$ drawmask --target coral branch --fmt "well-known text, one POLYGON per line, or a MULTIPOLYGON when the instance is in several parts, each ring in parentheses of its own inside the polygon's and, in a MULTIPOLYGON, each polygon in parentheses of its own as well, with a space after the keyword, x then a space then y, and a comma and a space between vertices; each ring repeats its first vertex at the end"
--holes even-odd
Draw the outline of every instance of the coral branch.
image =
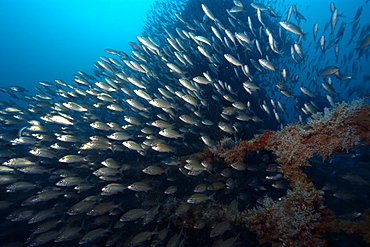
POLYGON ((320 113, 314 114, 306 125, 300 124, 292 124, 285 127, 281 132, 276 132, 269 145, 268 149, 272 150, 282 164, 290 164, 291 166, 300 167, 308 165, 308 160, 315 154, 325 157, 348 150, 356 145, 361 140, 356 132, 357 128, 353 126, 354 120, 359 115, 362 101, 356 101, 351 105, 345 103, 337 104, 335 108, 330 111, 327 107, 324 114, 320 113))
POLYGON ((265 149, 273 133, 272 131, 265 131, 263 134, 259 135, 254 139, 249 141, 244 141, 240 142, 234 147, 230 149, 228 149, 221 147, 217 150, 216 154, 220 157, 224 158, 224 159, 227 164, 231 164, 235 162, 242 161, 244 157, 247 152, 260 150, 265 149))
POLYGON ((274 202, 271 198, 266 197, 262 206, 247 212, 245 216, 249 226, 252 230, 256 232, 260 239, 260 243, 270 243, 274 246, 283 246, 282 243, 286 246, 325 246, 325 241, 318 235, 314 233, 321 220, 321 214, 317 210, 318 206, 322 206, 322 201, 318 198, 323 197, 318 193, 310 193, 301 189, 296 189, 292 191, 288 191, 288 195, 278 202, 274 202))

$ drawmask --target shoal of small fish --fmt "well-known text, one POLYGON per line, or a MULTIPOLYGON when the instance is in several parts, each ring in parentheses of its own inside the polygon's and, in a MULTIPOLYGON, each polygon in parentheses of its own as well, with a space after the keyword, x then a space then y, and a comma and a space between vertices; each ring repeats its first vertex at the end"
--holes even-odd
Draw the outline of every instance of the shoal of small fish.
MULTIPOLYGON (((285 195, 289 186, 270 152, 249 152, 243 160, 229 165, 211 154, 219 149, 233 147, 238 141, 248 139, 267 129, 276 130, 293 121, 303 121, 310 116, 346 98, 355 97, 370 98, 368 85, 351 87, 353 82, 370 80, 370 75, 365 66, 369 58, 370 26, 361 22, 362 11, 370 8, 362 3, 352 19, 350 12, 345 18, 332 2, 327 24, 315 23, 311 34, 300 27, 301 23, 307 21, 296 6, 268 1, 256 2, 223 0, 216 3, 211 1, 183 1, 176 3, 169 1, 157 1, 148 14, 148 19, 142 35, 137 36, 137 42, 130 42, 133 54, 106 48, 107 56, 94 63, 93 75, 78 70, 73 81, 67 82, 57 79, 53 82, 40 81, 37 95, 31 95, 21 86, 1 87, 0 92, 13 99, 0 101, 0 175, 1 241, 19 246, 212 246, 232 246, 243 245, 255 237, 236 220, 240 212, 254 208, 267 196, 276 200, 285 195)), ((370 175, 368 163, 362 162, 360 167, 343 168, 341 172, 328 174, 316 184, 334 200, 349 201, 349 212, 337 212, 345 218, 354 219, 362 215, 351 202, 360 198, 354 191, 359 186, 368 186, 370 175), (354 184, 354 190, 347 189, 346 183, 354 184), (341 184, 333 183, 340 175, 341 184)), ((321 176, 321 171, 312 171, 314 175, 321 176)), ((363 153, 350 158, 364 157, 363 153)))

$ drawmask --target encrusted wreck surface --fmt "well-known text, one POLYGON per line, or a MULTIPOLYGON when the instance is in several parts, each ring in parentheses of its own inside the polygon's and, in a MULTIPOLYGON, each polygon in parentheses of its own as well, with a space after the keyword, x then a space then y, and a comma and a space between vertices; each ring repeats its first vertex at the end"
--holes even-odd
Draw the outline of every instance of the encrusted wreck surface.
POLYGON ((324 114, 319 113, 312 116, 307 124, 296 123, 287 126, 280 131, 267 131, 252 140, 241 142, 231 149, 222 149, 217 150, 217 156, 224 158, 225 162, 229 164, 236 161, 241 161, 247 152, 261 150, 271 150, 280 164, 280 169, 283 173, 285 178, 289 181, 293 189, 288 191, 287 195, 277 202, 267 197, 259 207, 240 213, 240 220, 259 236, 260 243, 269 243, 275 246, 301 246, 325 246, 326 242, 320 235, 325 232, 344 232, 348 234, 361 234, 366 242, 370 243, 370 221, 369 210, 365 211, 363 221, 357 222, 352 222, 338 219, 325 205, 325 198, 322 191, 318 191, 303 170, 304 167, 309 166, 309 159, 318 154, 324 158, 343 153, 363 143, 369 145, 370 113, 370 105, 363 106, 361 101, 355 101, 351 104, 347 103, 337 104, 332 110, 326 109, 324 114))

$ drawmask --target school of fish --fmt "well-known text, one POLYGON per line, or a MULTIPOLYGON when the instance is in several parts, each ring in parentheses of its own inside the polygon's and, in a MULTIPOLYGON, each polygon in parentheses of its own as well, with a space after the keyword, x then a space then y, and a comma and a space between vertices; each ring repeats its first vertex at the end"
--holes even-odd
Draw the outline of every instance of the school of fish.
MULTIPOLYGON (((31 95, 22 86, 0 87, 0 93, 13 99, 0 101, 0 188, 1 246, 247 246, 258 245, 257 238, 235 220, 241 211, 255 208, 266 195, 276 200, 285 195, 289 186, 270 152, 251 152, 241 161, 228 165, 220 160, 214 163, 195 154, 202 152, 216 152, 220 147, 227 148, 242 140, 247 140, 267 129, 276 130, 289 123, 298 121, 303 122, 313 114, 348 98, 370 98, 370 87, 364 84, 370 80, 369 66, 370 24, 360 22, 363 10, 369 12, 369 6, 362 2, 355 14, 337 9, 334 3, 321 7, 327 10, 327 23, 315 23, 311 32, 301 28, 302 23, 307 21, 296 5, 271 1, 193 0, 176 2, 164 0, 155 3, 148 15, 147 23, 137 41, 129 43, 132 48, 132 54, 106 48, 107 56, 94 63, 93 75, 78 70, 73 81, 67 82, 57 79, 53 82, 40 81, 37 95, 31 95), (351 86, 357 81, 364 81, 362 86, 351 86)), ((321 189, 339 200, 352 200, 357 197, 355 193, 329 181, 321 189)), ((355 170, 340 174, 342 180, 367 187, 370 174, 368 166, 360 176, 355 170)), ((361 213, 351 211, 350 220, 359 217, 361 213)))

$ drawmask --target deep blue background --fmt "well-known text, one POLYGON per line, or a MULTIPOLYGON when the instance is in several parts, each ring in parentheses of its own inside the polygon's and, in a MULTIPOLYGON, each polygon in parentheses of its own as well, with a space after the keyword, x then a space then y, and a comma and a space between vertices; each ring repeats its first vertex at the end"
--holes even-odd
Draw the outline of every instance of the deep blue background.
POLYGON ((61 79, 67 82, 71 81, 75 72, 79 70, 89 73, 94 69, 93 62, 97 61, 100 56, 107 56, 103 49, 110 48, 130 52, 129 40, 137 42, 136 36, 140 35, 146 16, 146 12, 154 0, 13 0, 9 1, 0 0, 0 31, 1 35, 0 48, 0 87, 18 85, 31 89, 38 85, 38 81, 52 81, 56 79, 61 79))

